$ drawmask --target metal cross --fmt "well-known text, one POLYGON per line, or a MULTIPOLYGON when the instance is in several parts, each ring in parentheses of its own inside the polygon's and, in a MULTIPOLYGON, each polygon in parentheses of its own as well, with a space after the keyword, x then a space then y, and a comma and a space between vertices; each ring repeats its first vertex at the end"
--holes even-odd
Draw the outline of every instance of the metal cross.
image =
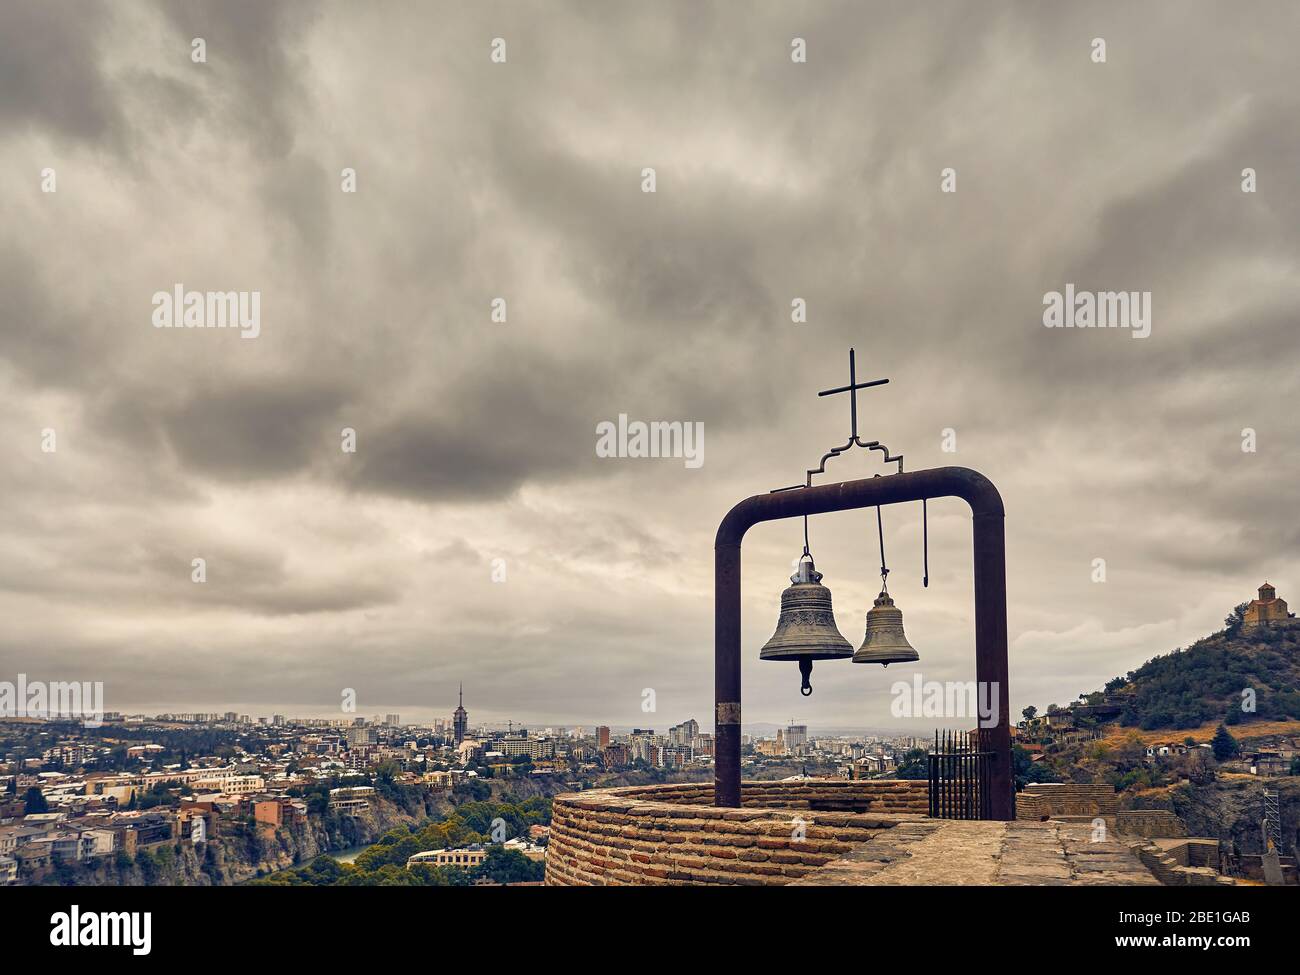
MULTIPOLYGON (((851 416, 851 434, 844 446, 833 448, 822 457, 819 466, 808 470, 804 484, 774 489, 774 493, 812 486, 813 476, 824 473, 826 462, 830 459, 851 450, 854 446, 882 452, 885 456, 884 463, 898 463, 898 471, 902 473, 903 457, 892 455, 887 447, 878 441, 862 442, 858 435, 856 394, 858 390, 886 384, 889 379, 879 379, 859 383, 856 379, 855 349, 851 348, 849 357, 850 371, 850 381, 848 385, 818 392, 818 396, 827 396, 846 392, 850 392, 851 416)), ((805 536, 805 551, 808 543, 805 536)))
POLYGON ((846 392, 850 392, 851 412, 851 434, 850 443, 858 441, 857 413, 856 394, 857 390, 887 384, 889 379, 881 379, 860 383, 856 383, 855 350, 851 347, 849 356, 850 370, 850 383, 845 386, 818 392, 819 397, 846 392))

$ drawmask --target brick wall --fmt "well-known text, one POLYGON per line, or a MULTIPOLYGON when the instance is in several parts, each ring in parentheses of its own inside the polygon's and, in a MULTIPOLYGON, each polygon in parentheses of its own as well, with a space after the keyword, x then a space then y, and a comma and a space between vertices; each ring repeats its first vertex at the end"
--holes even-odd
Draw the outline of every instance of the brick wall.
POLYGON ((1114 789, 1108 784, 1048 783, 1032 783, 1016 796, 1017 819, 1038 820, 1068 816, 1114 817, 1118 812, 1118 800, 1114 789))
POLYGON ((712 783, 621 788, 555 797, 546 865, 547 885, 711 884, 718 885, 783 885, 821 867, 901 821, 924 816, 928 808, 927 782, 900 780, 803 780, 796 782, 747 782, 742 784, 742 809, 714 808, 712 783))
POLYGON ((1186 866, 1189 855, 1190 844, 1202 842, 1195 840, 1180 845, 1171 852, 1149 841, 1139 840, 1130 842, 1130 848, 1164 886, 1223 886, 1234 885, 1232 878, 1220 875, 1214 867, 1201 865, 1186 866), (1180 854, 1184 862, 1179 862, 1180 854))
POLYGON ((1181 839, 1161 839, 1154 841, 1154 845, 1161 849, 1181 867, 1208 867, 1218 872, 1221 867, 1221 859, 1219 843, 1216 839, 1203 838, 1181 839))
POLYGON ((1186 825, 1172 810, 1152 809, 1120 811, 1117 815, 1117 829, 1122 833, 1149 838, 1156 837, 1182 837, 1187 835, 1186 825))
MULTIPOLYGON (((797 781, 747 781, 742 783, 742 807, 759 807, 856 812, 887 812, 928 815, 928 783, 923 780, 881 780, 808 779, 797 781)), ((605 791, 626 799, 643 799, 660 802, 712 806, 714 795, 713 783, 684 784, 629 787, 605 791)))

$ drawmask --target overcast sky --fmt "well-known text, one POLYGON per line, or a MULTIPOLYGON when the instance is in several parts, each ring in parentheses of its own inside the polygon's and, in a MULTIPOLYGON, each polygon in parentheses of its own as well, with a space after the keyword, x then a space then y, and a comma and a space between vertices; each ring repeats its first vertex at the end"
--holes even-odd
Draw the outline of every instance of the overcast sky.
MULTIPOLYGON (((848 434, 848 402, 815 393, 847 381, 847 348, 856 346, 860 377, 892 380, 860 395, 861 433, 905 455, 908 470, 959 463, 989 475, 1006 500, 1012 710, 1063 702, 1213 629, 1266 578, 1300 604, 1297 310, 1300 293, 1300 131, 1296 4, 791 3, 10 3, 0 6, 0 469, 0 679, 104 680, 106 709, 338 716, 343 688, 356 689, 360 715, 448 716, 461 680, 472 720, 664 727, 690 717, 712 725, 712 543, 719 519, 740 498, 794 482, 848 434), (1044 328, 1043 295, 1065 288, 1152 292, 1152 331, 1044 328), (185 289, 261 292, 261 333, 152 327, 153 294, 185 289), (619 417, 704 423, 704 461, 597 457, 596 424, 619 417), (791 322, 792 299, 807 301, 807 323, 791 322), (343 168, 355 168, 357 193, 341 192, 343 168), (792 62, 792 38, 806 40, 807 63, 792 62), (356 453, 341 450, 342 428, 356 429, 356 453), (192 559, 206 559, 207 582, 192 582, 192 559), (205 39, 207 63, 192 61, 192 38, 205 39), (506 323, 489 318, 495 297, 507 301, 506 323), (1244 168, 1257 171, 1257 193, 1242 192, 1244 168), (956 193, 941 192, 943 169, 956 170, 956 193)), ((914 671, 822 663, 804 700, 795 667, 757 661, 803 538, 796 521, 756 527, 744 545, 744 721, 929 729, 889 719, 889 685, 914 671)), ((919 505, 884 510, 891 585, 926 680, 974 679, 969 509, 951 499, 930 505, 930 588, 922 589, 919 505)), ((857 646, 878 582, 874 511, 816 517, 810 538, 845 637, 857 646)), ((877 453, 833 460, 824 481, 890 472, 877 453)))

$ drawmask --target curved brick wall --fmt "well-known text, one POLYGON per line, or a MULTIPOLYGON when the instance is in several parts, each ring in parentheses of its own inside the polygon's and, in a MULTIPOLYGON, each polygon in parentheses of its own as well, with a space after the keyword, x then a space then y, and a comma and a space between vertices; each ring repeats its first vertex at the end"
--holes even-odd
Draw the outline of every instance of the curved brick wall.
POLYGON ((563 795, 555 798, 546 863, 546 885, 736 884, 781 885, 808 874, 905 819, 923 817, 928 809, 927 782, 904 780, 806 780, 795 782, 743 782, 741 809, 714 808, 712 783, 632 787, 563 795), (804 824, 802 839, 796 839, 797 819, 804 824))

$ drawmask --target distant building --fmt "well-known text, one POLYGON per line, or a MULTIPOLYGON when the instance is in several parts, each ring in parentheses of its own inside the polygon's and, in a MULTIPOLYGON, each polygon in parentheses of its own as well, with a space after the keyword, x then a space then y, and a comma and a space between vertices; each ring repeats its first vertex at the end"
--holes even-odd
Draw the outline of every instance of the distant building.
POLYGON ((177 821, 173 816, 146 813, 138 817, 121 823, 114 828, 117 833, 116 847, 130 856, 134 856, 140 849, 174 841, 176 837, 177 821))
POLYGON ((788 754, 783 729, 778 728, 775 739, 762 739, 756 742, 754 747, 759 754, 771 757, 784 756, 788 754))
POLYGON ((469 869, 481 865, 486 858, 488 852, 480 847, 467 847, 469 848, 434 850, 420 852, 409 857, 406 864, 407 868, 417 864, 454 867, 462 869, 469 869))
POLYGON ((350 747, 354 747, 374 744, 377 740, 375 729, 370 727, 360 726, 354 726, 346 729, 346 737, 350 747))
POLYGON ((554 756, 555 752, 554 742, 549 739, 519 738, 506 738, 501 740, 498 747, 501 754, 507 757, 526 755, 534 759, 549 758, 554 756))
POLYGON ((329 804, 330 808, 345 815, 355 815, 369 808, 371 799, 375 791, 373 787, 358 786, 356 787, 338 787, 330 790, 329 804))
POLYGON ((461 764, 467 764, 471 761, 483 757, 485 750, 483 743, 475 739, 465 738, 457 747, 457 751, 458 759, 461 764))
POLYGON ((661 764, 660 752, 664 741, 663 736, 656 735, 653 729, 646 729, 634 728, 628 739, 628 748, 632 760, 643 760, 656 767, 661 764))
POLYGON ((233 773, 229 770, 221 770, 213 774, 194 779, 191 783, 195 789, 214 789, 229 795, 249 795, 265 791, 265 778, 259 775, 233 773))
POLYGON ((1272 625, 1290 618, 1286 601, 1276 597, 1275 588, 1266 581, 1258 590, 1258 598, 1250 602, 1244 612, 1244 626, 1248 628, 1252 627, 1272 625))
POLYGON ((694 719, 689 719, 680 725, 672 726, 669 731, 669 739, 672 744, 687 746, 692 744, 699 734, 699 723, 694 719))
POLYGON ((454 738, 455 744, 459 746, 466 737, 468 725, 468 718, 466 710, 463 707, 463 683, 460 687, 459 700, 458 706, 453 713, 453 719, 454 738))
POLYGON ((430 771, 422 774, 421 781, 435 788, 444 790, 452 787, 452 773, 449 771, 430 771))
POLYGON ((306 804, 300 801, 278 797, 259 800, 252 803, 255 822, 275 827, 295 825, 305 823, 308 817, 306 804))
POLYGON ((517 851, 527 858, 536 862, 544 862, 546 854, 546 847, 531 842, 522 838, 515 838, 506 841, 502 847, 508 851, 517 851))
POLYGON ((688 746, 680 745, 662 746, 661 754, 662 766, 670 768, 684 767, 689 762, 691 755, 691 750, 688 746))
POLYGON ((1250 769, 1253 775, 1270 776, 1288 775, 1294 752, 1280 749, 1267 749, 1255 752, 1250 757, 1250 769))
POLYGON ((600 726, 596 728, 597 736, 597 747, 602 750, 608 747, 610 742, 610 728, 606 726, 600 726))

